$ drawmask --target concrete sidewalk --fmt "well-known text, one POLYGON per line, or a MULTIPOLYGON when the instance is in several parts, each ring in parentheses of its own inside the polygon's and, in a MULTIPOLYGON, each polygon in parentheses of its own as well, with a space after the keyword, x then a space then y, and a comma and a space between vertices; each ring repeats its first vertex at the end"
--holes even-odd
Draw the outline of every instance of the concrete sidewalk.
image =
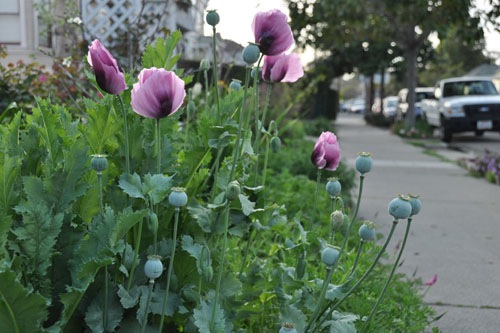
MULTIPOLYGON (((434 307, 438 315, 446 313, 442 318, 433 324, 444 332, 463 333, 487 333, 500 332, 500 186, 487 183, 484 179, 478 179, 468 176, 467 171, 454 164, 423 153, 422 149, 406 143, 400 138, 387 130, 366 125, 361 115, 340 114, 336 122, 336 131, 344 157, 352 166, 358 152, 367 151, 373 154, 374 165, 372 171, 366 175, 359 217, 374 221, 382 234, 387 235, 392 220, 387 211, 387 205, 396 195, 410 193, 420 195, 423 205, 422 211, 415 217, 399 271, 426 281, 437 273, 438 281, 426 294, 425 301, 434 307)), ((399 224, 387 252, 393 257, 397 243, 402 239, 406 222, 399 224)), ((462 153, 444 149, 438 153, 452 160, 466 155, 462 153)))

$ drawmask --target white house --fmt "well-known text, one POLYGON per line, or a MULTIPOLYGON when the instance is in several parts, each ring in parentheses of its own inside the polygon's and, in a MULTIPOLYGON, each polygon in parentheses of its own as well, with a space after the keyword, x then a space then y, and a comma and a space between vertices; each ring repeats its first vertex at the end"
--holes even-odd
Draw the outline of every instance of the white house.
MULTIPOLYGON (((135 40, 143 46, 154 39, 157 32, 180 30, 185 35, 181 43, 183 58, 198 61, 211 54, 211 40, 203 34, 204 19, 208 0, 70 0, 0 0, 0 44, 7 45, 7 59, 0 59, 0 63, 16 62, 17 60, 32 61, 51 66, 53 57, 62 58, 68 55, 68 48, 73 47, 82 39, 88 42, 98 37, 107 46, 106 41, 120 41, 127 34, 135 34, 141 26, 143 31, 135 40)), ((223 62, 241 64, 241 50, 236 43, 229 41, 222 41, 218 45, 220 58, 223 62)))

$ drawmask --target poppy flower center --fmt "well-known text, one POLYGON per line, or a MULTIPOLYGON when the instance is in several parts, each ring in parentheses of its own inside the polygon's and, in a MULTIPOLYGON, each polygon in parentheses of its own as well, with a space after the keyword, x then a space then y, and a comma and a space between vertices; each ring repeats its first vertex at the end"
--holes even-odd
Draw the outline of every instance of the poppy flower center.
POLYGON ((259 40, 259 45, 260 49, 263 54, 266 54, 267 52, 271 47, 275 38, 269 33, 267 32, 262 35, 262 36, 259 40))

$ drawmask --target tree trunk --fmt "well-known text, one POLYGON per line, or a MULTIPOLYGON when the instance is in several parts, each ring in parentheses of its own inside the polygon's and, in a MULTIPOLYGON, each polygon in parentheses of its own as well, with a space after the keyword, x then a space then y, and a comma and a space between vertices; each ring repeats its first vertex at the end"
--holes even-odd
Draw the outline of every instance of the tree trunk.
POLYGON ((408 126, 414 126, 416 117, 415 112, 415 91, 417 79, 417 73, 416 69, 417 59, 417 55, 419 48, 417 45, 406 48, 407 72, 407 83, 408 93, 407 98, 408 108, 406 114, 405 121, 408 126))
POLYGON ((385 97, 385 68, 382 68, 380 72, 381 77, 380 82, 379 92, 380 104, 380 113, 383 114, 384 109, 383 100, 385 97))

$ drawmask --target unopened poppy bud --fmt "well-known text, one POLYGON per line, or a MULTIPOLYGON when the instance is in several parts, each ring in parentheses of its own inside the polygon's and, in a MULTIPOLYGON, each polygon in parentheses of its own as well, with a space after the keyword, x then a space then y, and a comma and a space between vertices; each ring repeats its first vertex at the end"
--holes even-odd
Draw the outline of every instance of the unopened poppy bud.
POLYGON ((270 141, 270 145, 271 151, 275 153, 278 152, 281 146, 281 141, 279 137, 275 136, 273 136, 270 141))
POLYGON ((211 65, 209 60, 207 59, 203 59, 200 61, 200 65, 199 69, 202 71, 208 71, 210 69, 211 65))
POLYGON ((337 211, 332 212, 330 217, 332 228, 332 230, 336 231, 339 230, 342 226, 344 222, 344 214, 339 210, 335 210, 337 211))
POLYGON ((297 330, 295 328, 293 323, 283 323, 281 329, 280 327, 279 333, 297 333, 297 330))
POLYGON ((239 182, 235 180, 229 183, 226 192, 226 196, 228 200, 233 201, 231 200, 236 200, 239 196, 241 192, 241 190, 239 182))
POLYGON ((149 221, 148 219, 149 224, 148 225, 150 229, 153 233, 157 232, 158 228, 158 218, 156 214, 157 213, 151 212, 149 215, 149 221))

